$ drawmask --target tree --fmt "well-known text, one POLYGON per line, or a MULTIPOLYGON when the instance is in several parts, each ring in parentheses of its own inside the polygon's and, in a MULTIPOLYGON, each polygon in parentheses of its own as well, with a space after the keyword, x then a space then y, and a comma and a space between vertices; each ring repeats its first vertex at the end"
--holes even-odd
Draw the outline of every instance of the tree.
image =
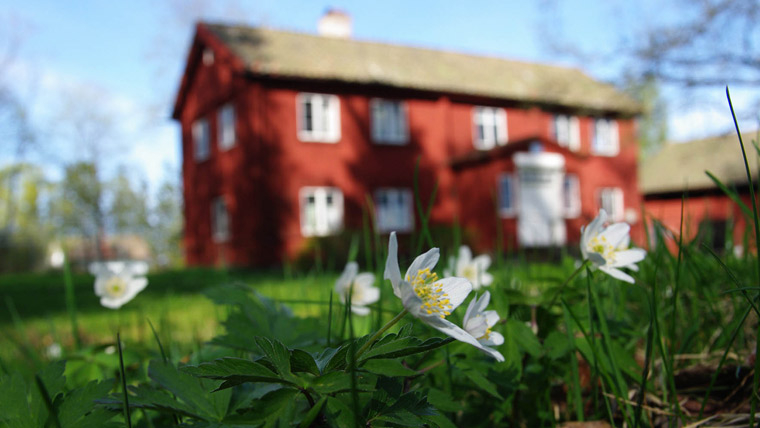
POLYGON ((57 221, 57 229, 64 234, 84 236, 91 240, 95 256, 99 260, 103 258, 105 226, 105 217, 104 192, 103 185, 98 176, 97 166, 91 162, 76 162, 66 167, 54 208, 57 221))
POLYGON ((625 79, 623 83, 624 90, 641 104, 643 110, 638 122, 638 132, 640 152, 640 158, 645 158, 657 152, 663 145, 667 137, 667 107, 660 94, 660 85, 652 75, 647 75, 640 78, 630 76, 625 79))

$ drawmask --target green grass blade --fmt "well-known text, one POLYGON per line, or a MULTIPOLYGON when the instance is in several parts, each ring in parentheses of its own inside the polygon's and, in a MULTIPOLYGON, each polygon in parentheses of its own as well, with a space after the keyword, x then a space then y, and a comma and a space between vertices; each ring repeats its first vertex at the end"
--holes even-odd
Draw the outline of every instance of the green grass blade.
POLYGON ((123 392, 124 402, 124 412, 127 425, 128 428, 132 428, 131 413, 129 407, 128 390, 127 392, 126 375, 123 360, 123 353, 120 338, 120 334, 121 333, 117 332, 117 342, 119 357, 121 380, 123 392))
MULTIPOLYGON (((578 361, 575 352, 575 347, 573 347, 573 352, 570 353, 570 359, 571 375, 572 379, 571 386, 574 407, 577 421, 584 421, 583 406, 581 391, 578 361)), ((574 335, 570 315, 567 308, 563 305, 563 311, 567 335, 569 342, 574 344, 574 335)))
POLYGON ((162 343, 154 326, 150 320, 146 318, 147 321, 153 333, 155 339, 159 348, 161 356, 162 356, 162 360, 166 363, 168 362, 168 359, 163 347, 162 343))
POLYGON ((737 204, 748 221, 752 218, 752 212, 750 208, 743 202, 738 194, 735 190, 729 188, 710 172, 705 170, 705 173, 716 185, 722 192, 728 196, 731 200, 737 204))
POLYGON ((64 254, 64 281, 67 311, 69 315, 72 333, 74 338, 77 350, 81 349, 82 344, 80 335, 79 334, 77 314, 76 304, 73 281, 67 254, 64 254))

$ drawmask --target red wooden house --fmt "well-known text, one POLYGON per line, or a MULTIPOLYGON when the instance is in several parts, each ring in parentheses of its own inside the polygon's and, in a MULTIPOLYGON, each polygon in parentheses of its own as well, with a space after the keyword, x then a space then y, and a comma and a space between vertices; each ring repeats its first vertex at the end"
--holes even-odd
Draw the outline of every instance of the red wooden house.
POLYGON ((587 223, 603 205, 616 219, 634 221, 641 202, 637 184, 637 144, 634 121, 639 105, 607 84, 593 80, 579 70, 440 51, 352 40, 345 14, 328 14, 320 26, 328 35, 312 35, 228 25, 198 24, 173 112, 182 129, 185 236, 186 257, 189 264, 214 264, 223 258, 228 263, 247 265, 275 263, 299 253, 310 238, 362 227, 362 211, 368 196, 373 200, 377 230, 409 232, 420 226, 413 207, 412 185, 415 162, 420 158, 420 190, 424 199, 439 185, 430 221, 441 226, 460 222, 478 250, 490 250, 500 238, 504 247, 544 247, 577 243, 581 224, 587 223))
MULTIPOLYGON (((724 184, 735 191, 743 202, 751 209, 751 201, 746 171, 737 133, 730 134, 675 144, 667 144, 656 154, 642 163, 640 167, 640 183, 647 215, 659 221, 668 232, 678 236, 683 218, 684 243, 696 239, 711 246, 715 251, 733 250, 739 253, 745 248, 747 243, 755 241, 753 234, 747 234, 747 218, 738 205, 727 196, 705 172, 710 172, 724 184)), ((753 177, 758 177, 757 153, 750 142, 758 137, 758 132, 746 132, 742 136, 753 177)), ((675 250, 674 241, 669 241, 668 245, 675 250)))

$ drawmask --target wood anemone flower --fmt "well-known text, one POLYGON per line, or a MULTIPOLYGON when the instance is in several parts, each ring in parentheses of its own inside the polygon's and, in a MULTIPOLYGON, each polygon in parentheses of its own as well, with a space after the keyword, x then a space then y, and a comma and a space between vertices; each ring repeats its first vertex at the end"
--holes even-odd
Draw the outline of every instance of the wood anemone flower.
POLYGON ((482 350, 500 362, 505 360, 502 354, 491 347, 504 344, 504 338, 500 333, 492 331, 491 328, 501 319, 495 310, 485 310, 489 303, 490 298, 490 294, 487 290, 480 298, 474 297, 469 304, 463 320, 463 326, 466 332, 475 337, 482 346, 482 350))
POLYGON ((391 280, 394 294, 401 300, 405 310, 426 324, 453 338, 484 350, 484 346, 472 335, 445 318, 463 302, 473 287, 467 279, 455 277, 440 278, 432 271, 440 257, 439 248, 434 248, 417 257, 407 270, 406 274, 402 279, 398 262, 398 246, 395 231, 390 234, 388 257, 383 278, 391 280))
POLYGON ((596 267, 614 278, 631 283, 635 282, 633 278, 618 268, 627 268, 637 270, 635 264, 644 259, 647 251, 639 248, 628 249, 630 226, 626 223, 620 222, 607 225, 607 214, 604 209, 600 209, 599 214, 588 226, 581 228, 581 237, 580 248, 584 259, 589 261, 596 267))
POLYGON ((380 294, 378 288, 373 286, 375 279, 374 273, 358 273, 358 264, 355 262, 348 262, 341 276, 336 280, 335 289, 342 303, 347 304, 350 295, 351 307, 351 311, 358 315, 368 315, 370 311, 366 306, 379 300, 380 294))
POLYGON ((102 306, 112 309, 117 309, 134 298, 137 294, 145 288, 147 284, 147 280, 144 276, 148 270, 148 265, 144 262, 130 261, 112 261, 110 262, 100 262, 92 263, 89 268, 90 272, 96 276, 94 288, 96 295, 100 297, 100 302, 102 306))
POLYGON ((473 258, 471 249, 468 246, 464 245, 459 247, 459 254, 457 258, 451 261, 450 266, 454 267, 453 272, 445 271, 443 275, 448 276, 452 274, 459 277, 464 277, 470 281, 474 290, 478 290, 484 286, 489 286, 493 281, 493 276, 487 272, 491 264, 491 259, 489 255, 485 254, 479 255, 473 258))

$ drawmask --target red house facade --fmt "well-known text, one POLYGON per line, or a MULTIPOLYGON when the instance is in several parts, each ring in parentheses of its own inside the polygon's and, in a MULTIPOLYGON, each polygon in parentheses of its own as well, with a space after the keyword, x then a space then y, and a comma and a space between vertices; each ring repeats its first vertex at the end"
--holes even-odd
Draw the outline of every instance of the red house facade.
MULTIPOLYGON (((642 163, 640 169, 640 182, 647 216, 658 221, 665 229, 665 233, 671 234, 677 238, 666 243, 674 251, 683 219, 683 241, 687 242, 696 239, 718 251, 734 251, 738 254, 748 247, 755 247, 752 229, 747 227, 752 217, 745 214, 737 203, 727 196, 705 172, 710 172, 727 187, 734 190, 742 202, 751 210, 752 206, 745 166, 738 137, 735 133, 676 144, 667 144, 656 154, 642 163)), ((758 132, 746 132, 742 136, 752 175, 756 178, 759 171, 751 141, 757 139, 758 132)))
POLYGON ((317 36, 253 28, 200 23, 197 28, 172 115, 181 124, 186 258, 190 265, 224 262, 239 265, 273 264, 298 255, 311 238, 362 228, 363 212, 371 199, 377 231, 407 233, 420 226, 413 205, 413 173, 419 159, 419 189, 424 201, 437 189, 430 220, 435 225, 451 225, 457 220, 479 251, 493 249, 500 239, 502 248, 559 246, 578 243, 580 226, 595 216, 601 206, 611 211, 613 218, 636 223, 641 201, 637 183, 637 144, 634 121, 640 106, 624 95, 574 69, 352 40, 339 32, 340 37, 317 36))

